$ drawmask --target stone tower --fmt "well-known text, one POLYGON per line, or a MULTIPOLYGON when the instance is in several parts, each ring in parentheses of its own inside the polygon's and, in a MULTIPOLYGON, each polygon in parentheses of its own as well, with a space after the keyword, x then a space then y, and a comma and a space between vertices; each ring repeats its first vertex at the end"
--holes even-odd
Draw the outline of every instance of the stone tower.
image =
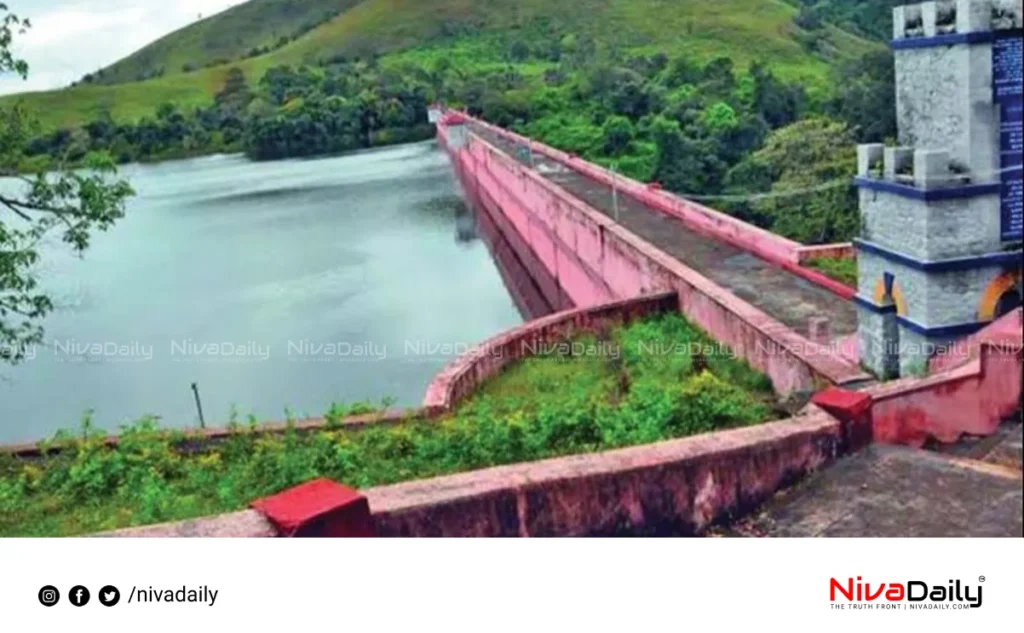
POLYGON ((862 229, 855 243, 858 260, 858 332, 860 360, 865 367, 881 377, 924 374, 930 356, 944 352, 951 341, 972 333, 1021 303, 1022 226, 1021 201, 1021 40, 1022 0, 958 0, 901 6, 894 9, 894 50, 898 132, 898 147, 875 144, 858 146, 858 185, 862 229))

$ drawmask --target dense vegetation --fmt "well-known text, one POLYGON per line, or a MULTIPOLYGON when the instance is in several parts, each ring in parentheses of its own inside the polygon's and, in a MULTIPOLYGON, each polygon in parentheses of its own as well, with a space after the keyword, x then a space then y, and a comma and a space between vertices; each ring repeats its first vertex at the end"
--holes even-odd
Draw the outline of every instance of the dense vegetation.
POLYGON ((273 67, 251 88, 240 68, 232 68, 211 105, 188 110, 169 103, 136 123, 117 123, 107 114, 79 129, 63 129, 38 137, 27 147, 27 167, 42 168, 53 158, 76 161, 92 152, 107 151, 120 161, 153 160, 215 152, 243 151, 256 160, 315 155, 429 138, 426 104, 438 99, 644 181, 657 180, 669 190, 711 199, 714 205, 804 243, 848 240, 856 231, 855 199, 849 184, 856 141, 879 140, 892 133, 892 116, 878 115, 893 108, 888 54, 873 52, 835 68, 837 89, 832 97, 815 100, 802 83, 782 81, 770 68, 756 62, 738 69, 730 58, 718 57, 701 66, 685 56, 672 58, 662 53, 616 58, 571 35, 553 41, 514 40, 505 52, 507 62, 457 66, 447 57, 346 59, 342 56, 320 66, 273 67))
POLYGON ((89 422, 75 434, 58 436, 69 448, 38 461, 0 460, 0 536, 65 535, 196 516, 242 508, 254 499, 323 475, 359 488, 499 465, 646 443, 734 426, 760 423, 771 417, 774 395, 766 378, 726 353, 678 315, 665 315, 611 331, 604 338, 580 337, 572 349, 552 349, 549 355, 526 359, 492 381, 453 415, 441 420, 349 431, 336 424, 342 415, 367 409, 334 407, 328 414, 329 429, 303 435, 292 430, 276 436, 254 434, 249 426, 238 425, 229 440, 196 453, 180 452, 181 434, 161 432, 152 420, 145 420, 123 430, 117 448, 107 446, 89 422))
POLYGON ((852 32, 881 41, 888 41, 892 36, 892 7, 911 3, 905 0, 788 0, 801 9, 795 21, 798 25, 810 31, 816 30, 828 23, 852 32))
POLYGON ((808 243, 850 239, 856 230, 855 198, 848 185, 855 142, 880 141, 895 133, 891 60, 888 52, 835 26, 880 40, 888 27, 889 0, 845 3, 834 0, 725 0, 711 4, 687 0, 575 0, 561 4, 531 0, 485 3, 474 0, 354 0, 339 3, 310 0, 253 0, 173 33, 67 91, 24 96, 27 107, 37 106, 47 131, 28 143, 22 168, 35 172, 57 163, 75 163, 102 151, 121 161, 150 161, 208 153, 244 151, 255 160, 316 155, 428 138, 425 105, 437 99, 645 181, 656 180, 670 190, 708 199, 709 203, 779 233, 808 243))
POLYGON ((322 154, 428 138, 434 133, 427 123, 428 87, 366 63, 341 61, 326 67, 271 68, 253 91, 240 70, 233 67, 211 105, 187 109, 170 102, 162 105, 153 117, 145 117, 136 123, 116 123, 108 113, 78 129, 62 128, 35 138, 26 147, 26 168, 43 169, 54 161, 76 162, 91 152, 109 152, 118 162, 149 161, 220 152, 245 152, 255 159, 271 159, 322 154))
POLYGON ((803 38, 807 32, 794 24, 797 8, 780 0, 571 0, 362 0, 355 5, 338 0, 251 0, 171 34, 74 87, 0 99, 0 105, 18 99, 39 117, 45 131, 85 125, 107 111, 118 123, 132 123, 154 115, 162 104, 171 102, 183 109, 209 105, 226 80, 229 69, 237 65, 254 87, 268 69, 280 66, 318 66, 338 57, 412 61, 428 69, 435 58, 448 57, 456 68, 468 71, 509 61, 507 53, 517 40, 535 48, 538 44, 556 48, 567 35, 614 58, 663 52, 670 57, 684 56, 700 66, 719 56, 732 59, 738 70, 757 60, 770 66, 779 77, 808 84, 816 95, 829 89, 828 72, 831 63, 854 58, 876 46, 828 24, 818 29, 813 49, 803 38), (291 36, 330 13, 340 11, 335 17, 277 47, 282 35, 291 36))

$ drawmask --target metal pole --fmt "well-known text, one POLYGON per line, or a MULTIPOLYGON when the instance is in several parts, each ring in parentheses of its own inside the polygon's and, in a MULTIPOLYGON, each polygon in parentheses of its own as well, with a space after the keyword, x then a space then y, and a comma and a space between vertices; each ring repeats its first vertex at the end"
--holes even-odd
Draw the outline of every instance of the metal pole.
POLYGON ((614 164, 611 169, 612 183, 613 206, 614 218, 617 223, 619 220, 619 209, 617 189, 617 170, 614 164))
POLYGON ((193 391, 196 404, 201 427, 205 429, 205 421, 204 417, 199 393, 197 383, 194 382, 190 385, 193 391))

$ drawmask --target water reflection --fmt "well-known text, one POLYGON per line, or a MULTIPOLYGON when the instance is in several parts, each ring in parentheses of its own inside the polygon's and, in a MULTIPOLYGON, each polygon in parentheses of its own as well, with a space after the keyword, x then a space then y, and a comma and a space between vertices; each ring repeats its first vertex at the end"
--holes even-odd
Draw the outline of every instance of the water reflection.
POLYGON ((207 421, 222 422, 231 408, 263 418, 281 418, 287 406, 295 416, 322 414, 331 402, 394 397, 402 405, 417 405, 429 380, 452 356, 444 351, 471 345, 522 321, 508 290, 508 274, 499 271, 473 223, 474 212, 461 201, 447 158, 432 142, 326 159, 253 164, 239 157, 214 157, 149 166, 131 166, 125 171, 139 194, 124 221, 109 233, 98 235, 83 261, 56 245, 43 252, 43 284, 60 308, 46 321, 47 340, 23 366, 0 368, 0 442, 32 440, 76 424, 83 411, 95 409, 97 421, 106 429, 148 413, 160 415, 167 425, 190 426, 197 422, 190 384, 199 383, 207 421))

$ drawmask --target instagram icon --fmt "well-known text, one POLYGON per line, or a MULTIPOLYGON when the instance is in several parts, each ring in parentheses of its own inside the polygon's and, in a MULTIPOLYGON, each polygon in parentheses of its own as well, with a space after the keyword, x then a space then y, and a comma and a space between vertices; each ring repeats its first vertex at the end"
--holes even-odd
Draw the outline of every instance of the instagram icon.
POLYGON ((43 586, 38 593, 38 599, 43 606, 51 607, 58 603, 60 599, 60 594, 56 587, 52 586, 43 586))

